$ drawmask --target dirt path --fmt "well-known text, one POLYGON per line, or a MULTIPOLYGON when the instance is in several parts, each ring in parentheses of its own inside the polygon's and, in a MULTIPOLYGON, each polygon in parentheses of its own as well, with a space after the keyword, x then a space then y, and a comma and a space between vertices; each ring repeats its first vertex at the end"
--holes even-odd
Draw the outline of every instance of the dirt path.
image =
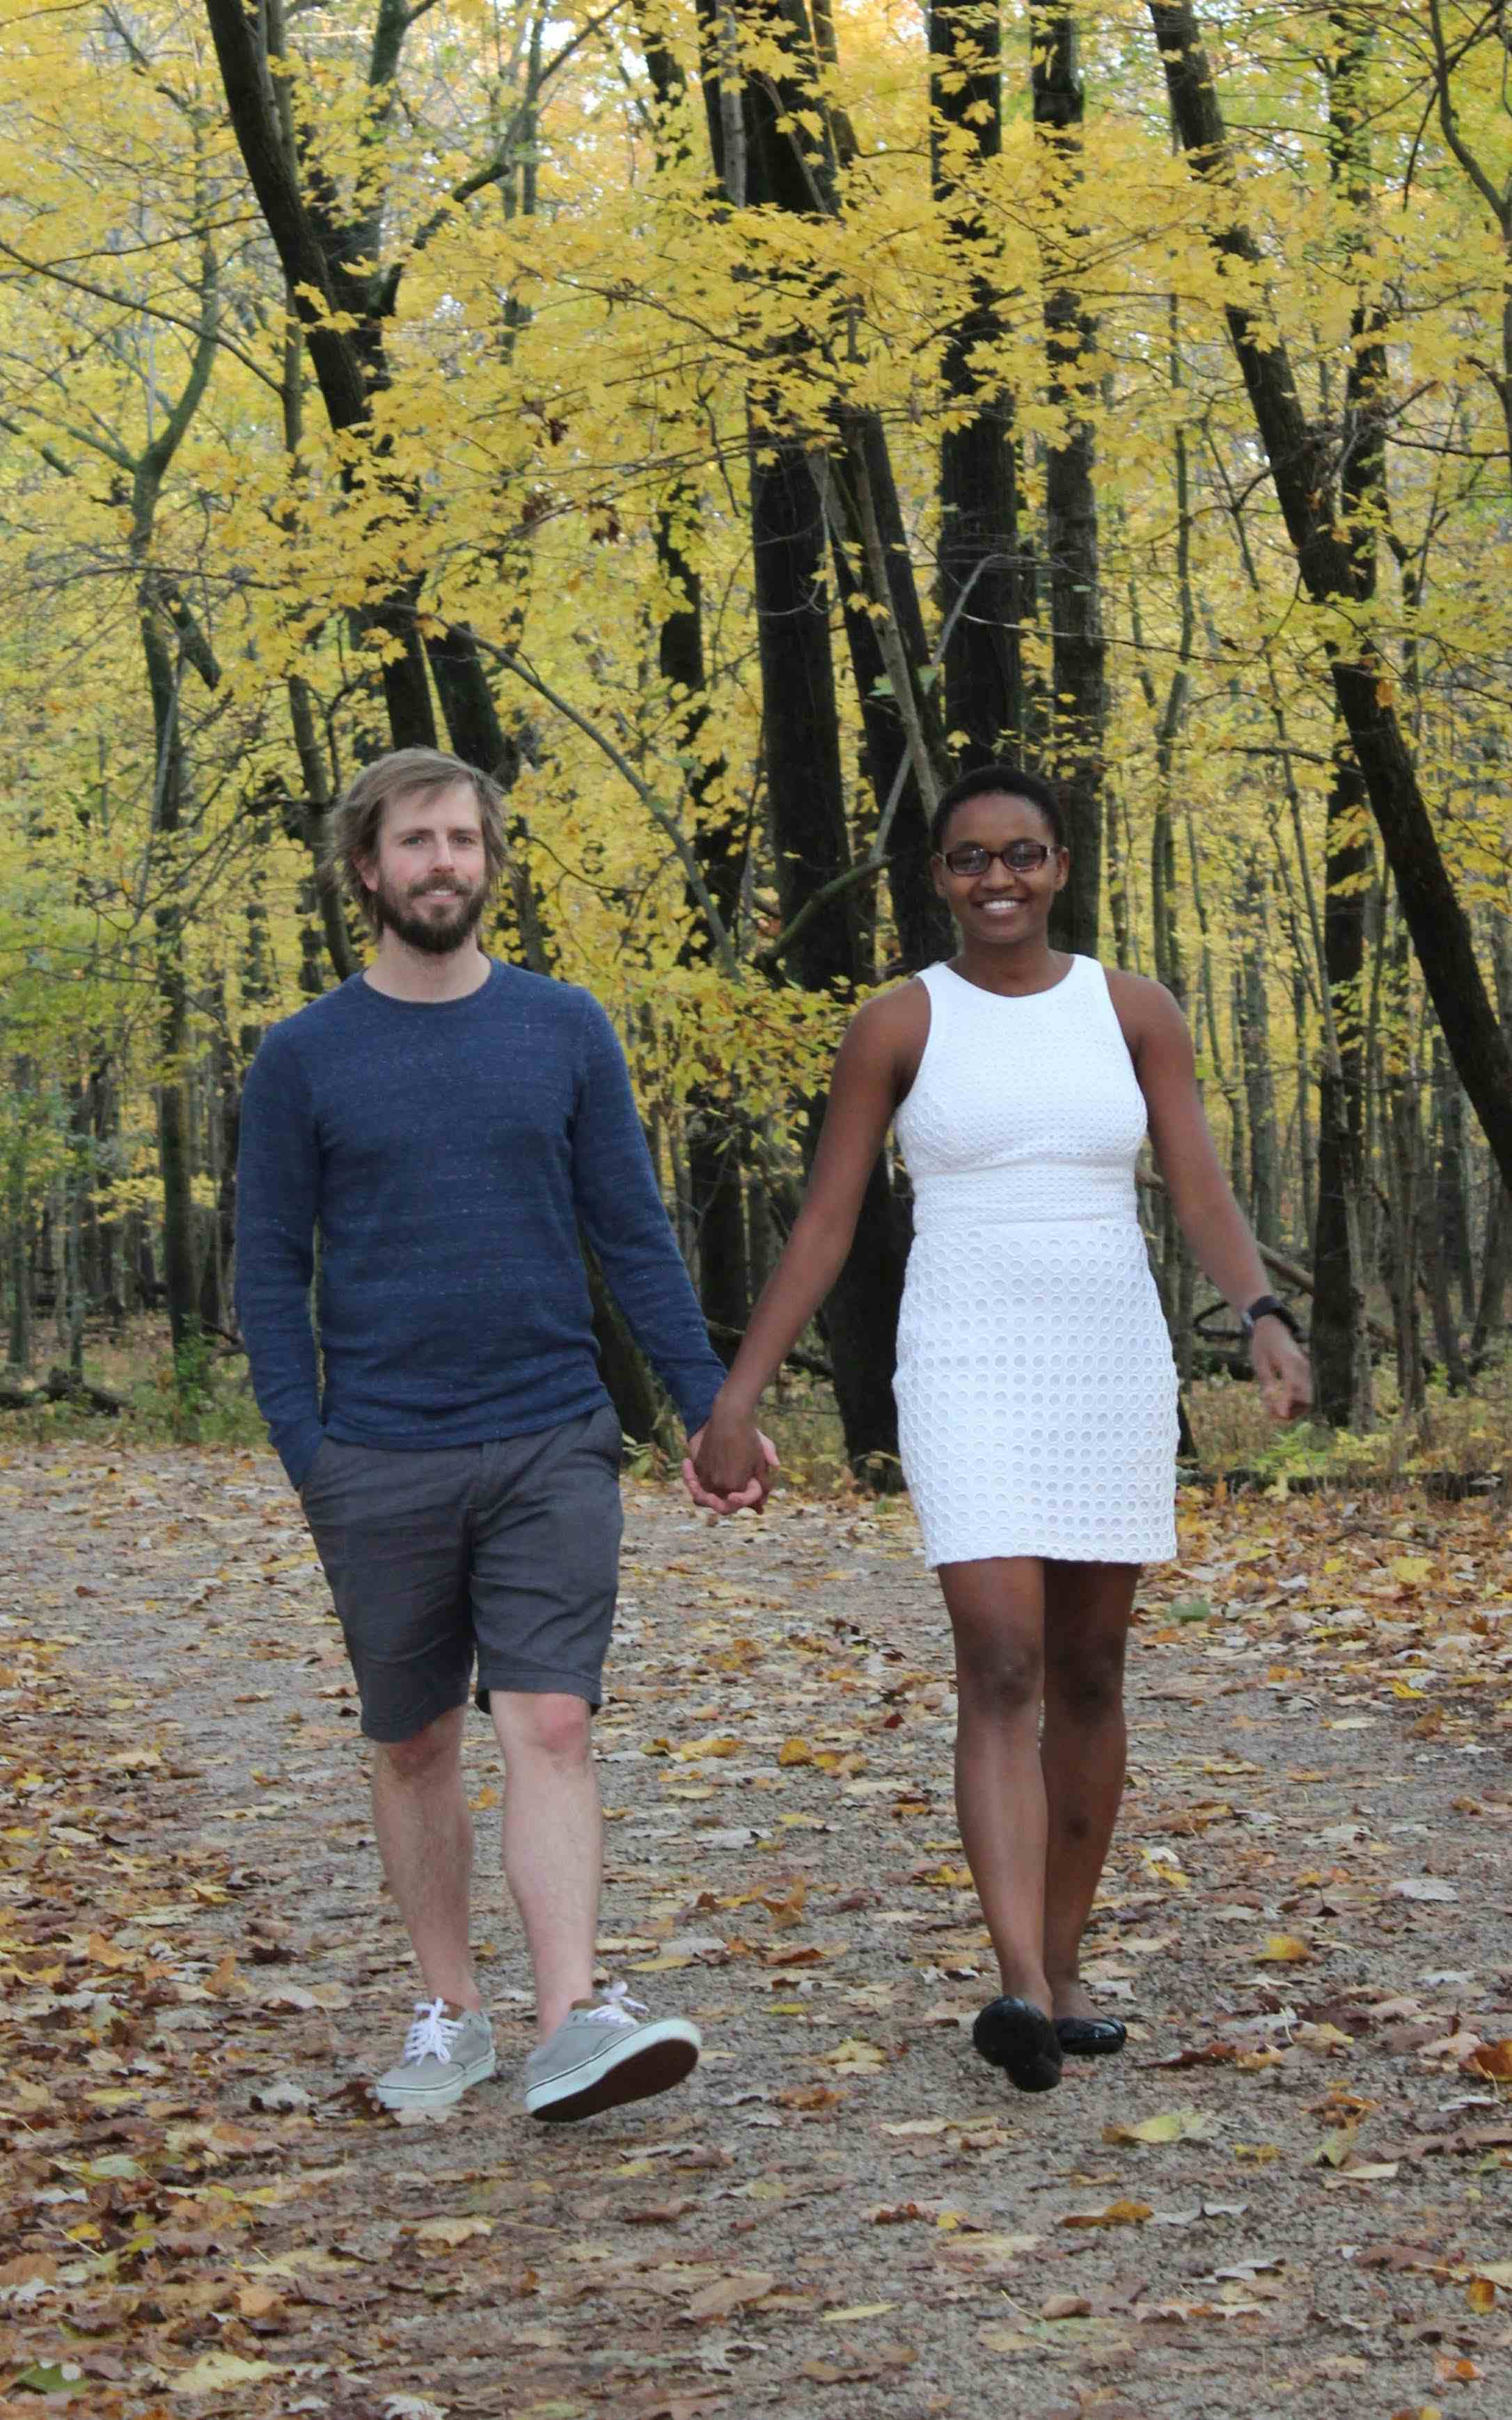
POLYGON ((710 1528, 669 1490, 630 1489, 622 1629, 598 1739, 610 1826, 603 1958, 656 2008, 696 2016, 708 2052, 692 2088, 578 2130, 532 2128, 517 2101, 529 2012, 493 1836, 498 1776, 481 1721, 468 1749, 480 1840, 476 1928, 502 2072, 440 2125, 373 2118, 359 2081, 393 2055, 413 1991, 405 1942, 378 1885, 347 1673, 302 1525, 271 1461, 241 1454, 5 1451, 0 1441, 0 2105, 8 2144, 0 2247, 0 2413, 327 2415, 339 2420, 429 2420, 429 2414, 682 2420, 780 2408, 793 2420, 1100 2413, 1102 2420, 1374 2420, 1512 2412, 1512 2104, 1473 2060, 1512 2069, 1511 1556, 1496 1514, 1402 1499, 1186 1506, 1180 1568, 1151 1582, 1132 1663, 1133 1784, 1094 1927, 1093 1985, 1132 2031, 1124 2058, 1077 2067, 1043 2100, 1017 2096, 972 2056, 968 2020, 993 1989, 949 1807, 952 1699, 940 1614, 906 1509, 801 1505, 710 1528))

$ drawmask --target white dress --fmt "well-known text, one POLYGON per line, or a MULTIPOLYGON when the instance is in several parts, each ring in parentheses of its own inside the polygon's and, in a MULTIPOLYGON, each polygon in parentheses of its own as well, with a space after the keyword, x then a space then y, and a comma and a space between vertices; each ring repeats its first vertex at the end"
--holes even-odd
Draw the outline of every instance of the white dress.
POLYGON ((1043 993, 1010 999, 984 991, 940 963, 920 975, 931 1001, 930 1033, 915 1082, 894 1123, 915 1191, 915 1229, 899 1326, 895 1387, 903 1472, 921 1524, 928 1565, 1012 1556, 1134 1563, 1173 1558, 1177 1380, 1167 1332, 1135 1212, 1134 1162, 1146 1132, 1145 1104, 1100 964, 1077 955, 1067 976, 1043 993))

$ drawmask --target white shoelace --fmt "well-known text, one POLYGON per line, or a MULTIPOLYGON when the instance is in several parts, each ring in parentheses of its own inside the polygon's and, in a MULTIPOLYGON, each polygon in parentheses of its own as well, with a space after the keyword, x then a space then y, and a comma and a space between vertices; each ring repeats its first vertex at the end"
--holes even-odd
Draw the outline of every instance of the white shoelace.
POLYGON ((453 2046, 462 2028, 463 2020, 449 2019, 444 2015, 445 2000, 439 1998, 429 2004, 416 2004, 416 2021, 409 2030, 403 2055, 403 2063, 415 2063, 431 2055, 442 2063, 450 2063, 453 2046))
POLYGON ((632 1998, 625 1981, 609 1984, 599 2005, 587 2013, 591 2021, 621 2024, 632 2024, 637 2021, 631 2011, 647 2014, 647 2004, 632 1998))

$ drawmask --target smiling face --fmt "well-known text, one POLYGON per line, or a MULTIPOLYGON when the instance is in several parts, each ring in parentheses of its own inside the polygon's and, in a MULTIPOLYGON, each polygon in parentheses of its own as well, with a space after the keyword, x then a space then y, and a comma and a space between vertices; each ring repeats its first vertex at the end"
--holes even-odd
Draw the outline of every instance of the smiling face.
POLYGON ((361 863, 361 877, 379 908, 382 929, 393 931, 402 941, 428 955, 444 955, 461 947, 476 930, 487 897, 488 875, 478 799, 471 783, 459 781, 441 787, 398 794, 384 808, 376 854, 361 863))
POLYGON ((1042 808, 1028 799, 995 790, 967 799, 953 810, 940 836, 941 850, 933 859, 933 881, 967 940, 996 946, 1044 935, 1055 894, 1064 887, 1069 874, 1069 851, 1057 845, 1054 828, 1042 808), (1014 867, 995 854, 979 873, 954 873, 946 860, 975 845, 988 851, 1011 850, 1015 843, 1049 851, 1040 865, 1014 867))

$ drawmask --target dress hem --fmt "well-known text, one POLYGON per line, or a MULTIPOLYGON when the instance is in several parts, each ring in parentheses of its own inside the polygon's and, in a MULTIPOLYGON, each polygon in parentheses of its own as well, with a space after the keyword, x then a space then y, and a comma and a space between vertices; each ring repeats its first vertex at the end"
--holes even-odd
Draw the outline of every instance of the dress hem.
POLYGON ((968 1553, 925 1550, 926 1568, 933 1572, 943 1564, 1021 1559, 1056 1562, 1097 1562, 1150 1565, 1177 1560, 1178 1549, 1174 1537, 1156 1545, 1130 1551, 1126 1543, 1070 1552, 1062 1543, 1051 1547, 1041 1544, 1015 1542, 975 1547, 968 1553))

